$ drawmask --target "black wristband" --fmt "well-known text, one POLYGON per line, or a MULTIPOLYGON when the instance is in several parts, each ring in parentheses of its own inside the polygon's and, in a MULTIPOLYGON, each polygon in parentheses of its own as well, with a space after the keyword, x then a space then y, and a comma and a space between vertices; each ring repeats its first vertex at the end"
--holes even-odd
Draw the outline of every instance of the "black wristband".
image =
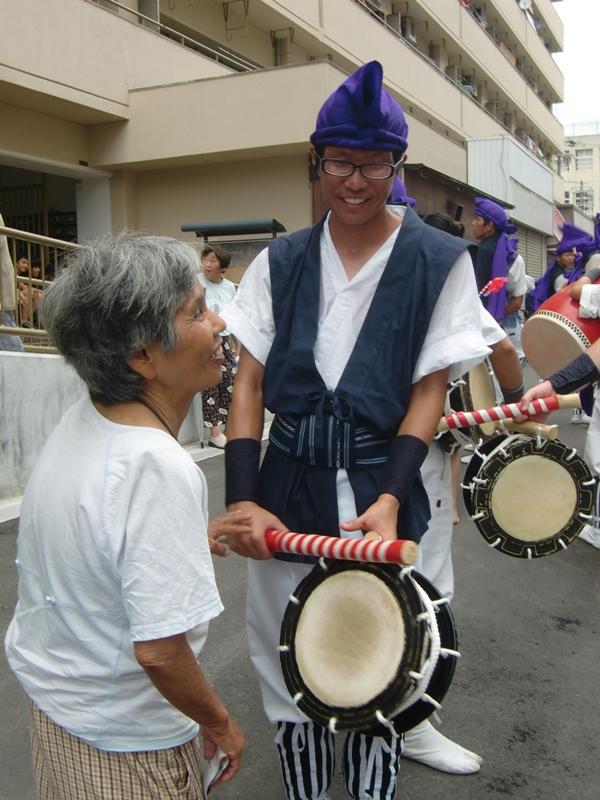
POLYGON ((587 352, 584 352, 562 369, 549 376, 548 380, 557 394, 566 394, 578 391, 586 386, 599 380, 600 378, 600 372, 592 359, 587 352))
POLYGON ((241 438, 239 439, 229 440, 225 446, 225 459, 226 481, 225 502, 226 506, 236 502, 247 501, 258 502, 258 478, 260 462, 261 445, 259 441, 249 438, 241 438))
POLYGON ((593 285, 600 277, 600 267, 593 267, 590 271, 585 273, 584 277, 588 278, 593 285))
POLYGON ((507 404, 520 402, 525 390, 524 380, 521 385, 515 389, 511 390, 508 390, 501 387, 504 401, 507 404))
POLYGON ((402 505, 406 498, 417 474, 428 453, 429 448, 425 442, 417 437, 407 434, 403 434, 395 437, 391 444, 386 467, 384 479, 378 494, 388 493, 396 497, 402 505))

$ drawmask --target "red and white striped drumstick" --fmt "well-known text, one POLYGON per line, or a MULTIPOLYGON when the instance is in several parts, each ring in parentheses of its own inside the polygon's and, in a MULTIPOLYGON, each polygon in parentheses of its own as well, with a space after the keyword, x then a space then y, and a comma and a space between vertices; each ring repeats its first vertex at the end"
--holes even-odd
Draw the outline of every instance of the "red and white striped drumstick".
POLYGON ((281 552, 321 557, 339 560, 347 560, 369 562, 378 562, 408 565, 415 563, 418 554, 418 547, 416 543, 408 540, 384 541, 378 541, 363 539, 344 539, 337 537, 313 534, 306 534, 268 530, 265 535, 267 547, 272 552, 281 552))
POLYGON ((552 396, 532 401, 528 407, 527 412, 523 412, 519 404, 509 404, 482 410, 467 412, 456 412, 443 417, 437 427, 438 432, 507 419, 512 419, 517 417, 550 412, 559 409, 581 408, 581 402, 578 394, 552 396))

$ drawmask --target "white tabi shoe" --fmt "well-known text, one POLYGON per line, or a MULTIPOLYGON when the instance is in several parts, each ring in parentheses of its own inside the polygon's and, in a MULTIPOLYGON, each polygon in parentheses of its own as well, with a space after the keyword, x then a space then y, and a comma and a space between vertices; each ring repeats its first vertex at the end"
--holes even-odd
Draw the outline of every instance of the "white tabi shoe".
POLYGON ((600 531, 597 529, 589 525, 585 525, 579 536, 582 540, 596 548, 600 550, 600 531))
POLYGON ((471 774, 479 772, 483 761, 480 756, 451 741, 440 733, 426 720, 411 730, 405 733, 405 741, 402 756, 419 762, 434 769, 453 774, 471 774))
POLYGON ((210 436, 208 441, 208 445, 216 448, 223 449, 227 443, 227 439, 223 433, 219 433, 217 437, 210 436))

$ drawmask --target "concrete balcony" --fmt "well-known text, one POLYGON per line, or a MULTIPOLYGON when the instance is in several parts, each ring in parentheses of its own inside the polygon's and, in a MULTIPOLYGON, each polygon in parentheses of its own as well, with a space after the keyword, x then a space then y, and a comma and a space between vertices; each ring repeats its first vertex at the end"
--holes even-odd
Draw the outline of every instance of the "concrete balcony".
POLYGON ((90 125, 129 118, 128 93, 131 88, 207 77, 213 75, 229 74, 231 70, 180 45, 149 29, 86 0, 62 0, 58 6, 45 0, 2 0, 2 64, 0 68, 0 102, 83 125, 90 125))

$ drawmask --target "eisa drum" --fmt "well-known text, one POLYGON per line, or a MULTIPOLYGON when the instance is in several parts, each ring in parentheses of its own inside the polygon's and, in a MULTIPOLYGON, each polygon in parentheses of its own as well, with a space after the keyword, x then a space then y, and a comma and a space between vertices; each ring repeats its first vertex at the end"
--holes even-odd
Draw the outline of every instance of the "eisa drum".
POLYGON ((309 718, 332 731, 349 730, 378 735, 400 734, 427 718, 440 704, 450 685, 458 656, 456 630, 447 602, 425 578, 409 568, 391 564, 321 560, 291 596, 282 624, 279 650, 282 670, 287 688, 297 705, 309 718))
POLYGON ((538 376, 545 379, 550 375, 564 367, 588 348, 600 337, 600 319, 579 318, 579 303, 569 297, 569 289, 567 285, 544 302, 525 323, 522 330, 521 341, 522 347, 527 360, 538 376))
MULTIPOLYGON (((491 366, 486 360, 476 366, 456 381, 451 382, 448 387, 444 415, 460 411, 464 412, 484 408, 489 408, 496 405, 496 397, 491 366)), ((477 444, 495 433, 495 423, 491 422, 460 429, 452 429, 439 435, 436 439, 446 453, 452 454, 458 447, 468 444, 477 444)))
POLYGON ((536 558, 559 552, 564 549, 577 537, 592 514, 595 481, 585 463, 572 448, 557 440, 545 440, 518 435, 499 435, 476 449, 467 469, 462 487, 465 506, 480 532, 489 545, 508 555, 521 558, 536 558))

